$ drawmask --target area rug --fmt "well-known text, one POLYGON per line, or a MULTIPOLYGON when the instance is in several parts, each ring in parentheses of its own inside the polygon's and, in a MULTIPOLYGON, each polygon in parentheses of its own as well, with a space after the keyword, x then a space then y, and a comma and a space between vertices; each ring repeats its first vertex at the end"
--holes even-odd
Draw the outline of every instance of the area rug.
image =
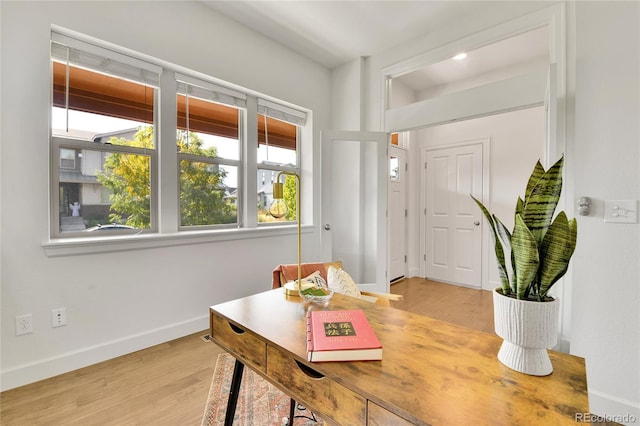
MULTIPOLYGON (((233 425, 238 426, 279 426, 293 423, 283 423, 283 418, 289 417, 290 398, 249 368, 244 368, 243 375, 233 425)), ((218 356, 216 365, 202 422, 202 426, 215 426, 224 424, 227 403, 235 361, 231 355, 224 353, 218 356)), ((308 426, 322 424, 320 417, 313 414, 308 410, 298 405, 295 412, 293 425, 300 426, 308 426)))

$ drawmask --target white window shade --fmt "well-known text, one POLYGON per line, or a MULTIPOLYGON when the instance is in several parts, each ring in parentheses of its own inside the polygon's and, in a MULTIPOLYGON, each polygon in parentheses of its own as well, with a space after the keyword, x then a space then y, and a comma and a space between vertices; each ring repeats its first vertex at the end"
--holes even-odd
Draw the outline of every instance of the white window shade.
POLYGON ((307 116, 306 112, 295 109, 287 106, 263 99, 259 98, 258 101, 258 113, 279 120, 298 126, 303 126, 306 124, 307 116))
POLYGON ((197 98, 235 107, 246 108, 246 94, 226 87, 217 85, 187 76, 176 73, 177 87, 178 93, 197 98))
POLYGON ((158 66, 126 55, 69 37, 59 33, 52 32, 51 55, 53 60, 63 63, 121 78, 150 86, 159 87, 159 77, 162 69, 158 66))

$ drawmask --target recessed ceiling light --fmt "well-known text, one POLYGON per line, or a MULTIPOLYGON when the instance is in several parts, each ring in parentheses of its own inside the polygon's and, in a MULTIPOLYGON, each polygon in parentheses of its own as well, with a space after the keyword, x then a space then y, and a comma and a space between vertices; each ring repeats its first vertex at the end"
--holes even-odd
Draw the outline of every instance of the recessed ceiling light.
POLYGON ((453 57, 454 60, 462 60, 466 58, 468 54, 463 52, 458 54, 453 57))

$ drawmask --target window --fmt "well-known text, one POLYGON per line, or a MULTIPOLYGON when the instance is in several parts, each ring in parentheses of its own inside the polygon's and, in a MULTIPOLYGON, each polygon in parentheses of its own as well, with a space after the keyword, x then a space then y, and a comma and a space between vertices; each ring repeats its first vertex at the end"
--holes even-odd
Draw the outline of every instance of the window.
POLYGON ((239 212, 242 190, 238 184, 238 177, 241 170, 240 155, 240 127, 242 115, 241 107, 246 107, 246 95, 183 75, 177 75, 178 84, 177 103, 177 144, 180 175, 180 227, 207 226, 239 226, 239 212))
POLYGON ((273 191, 272 187, 280 172, 286 172, 299 174, 299 157, 298 142, 300 133, 299 128, 306 123, 306 114, 300 111, 289 108, 283 105, 262 99, 258 99, 258 184, 258 221, 262 223, 297 221, 296 193, 298 189, 298 182, 295 176, 286 174, 280 177, 280 182, 284 184, 284 201, 287 206, 287 213, 280 218, 274 218, 268 211, 270 205, 273 201, 273 191))
MULTIPOLYGON (((52 173, 51 236, 57 238, 149 232, 170 233, 184 231, 255 227, 257 222, 272 221, 265 213, 272 199, 272 184, 280 171, 300 174, 300 134, 308 134, 307 112, 222 83, 215 79, 166 64, 161 66, 126 50, 77 39, 57 30, 52 32, 51 51, 52 73, 52 173), (257 141, 257 163, 247 164, 246 148, 257 141), (257 194, 247 194, 246 176, 258 176, 257 194), (165 104, 158 109, 161 92, 163 101, 174 96, 176 109, 165 104), (258 204, 245 205, 248 196, 258 198, 258 204), (257 122, 257 128, 247 129, 246 121, 257 122)), ((278 220, 287 224, 296 221, 298 207, 295 203, 297 185, 294 177, 281 178, 290 214, 278 220)))
POLYGON ((76 151, 72 149, 60 148, 60 169, 75 169, 75 165, 76 151))
POLYGON ((122 233, 155 230, 154 200, 156 196, 153 183, 156 171, 155 114, 154 106, 159 82, 159 68, 54 32, 52 36, 52 138, 54 163, 60 166, 53 171, 52 235, 57 236, 73 236, 101 229, 105 225, 123 225, 122 233), (106 191, 109 195, 107 203, 103 195, 106 191))

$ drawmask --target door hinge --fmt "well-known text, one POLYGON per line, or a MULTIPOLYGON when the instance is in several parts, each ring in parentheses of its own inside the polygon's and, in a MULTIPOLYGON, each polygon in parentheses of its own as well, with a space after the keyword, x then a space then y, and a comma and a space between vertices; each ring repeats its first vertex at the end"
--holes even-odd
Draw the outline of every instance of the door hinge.
POLYGON ((407 255, 405 255, 404 258, 404 263, 407 263, 407 255))
POLYGON ((424 168, 426 171, 427 167, 427 162, 425 162, 424 164, 424 168))
POLYGON ((405 217, 408 217, 408 209, 405 209, 405 217))
POLYGON ((427 214, 427 210, 428 209, 424 208, 424 213, 425 217, 427 214))
POLYGON ((427 260, 426 255, 425 253, 423 256, 423 260, 426 261, 427 260))

